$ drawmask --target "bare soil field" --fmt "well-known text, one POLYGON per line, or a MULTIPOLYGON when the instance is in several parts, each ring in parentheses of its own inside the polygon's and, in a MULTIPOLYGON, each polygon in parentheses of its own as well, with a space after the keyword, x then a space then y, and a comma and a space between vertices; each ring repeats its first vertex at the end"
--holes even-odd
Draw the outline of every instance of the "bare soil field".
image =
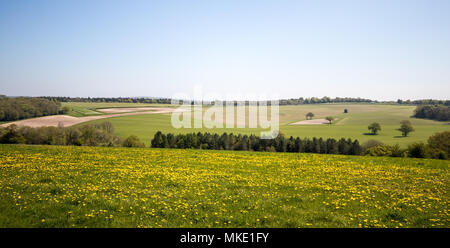
MULTIPOLYGON (((89 121, 107 118, 126 116, 134 115, 147 114, 160 114, 184 111, 179 109, 171 108, 127 108, 125 109, 117 108, 117 114, 100 115, 94 116, 78 117, 74 117, 66 115, 57 115, 28 119, 7 123, 0 125, 0 127, 6 127, 13 124, 20 126, 40 127, 45 126, 55 126, 61 125, 65 127, 72 126, 81 123, 89 121), (124 113, 122 110, 127 110, 128 112, 124 113), (136 112, 130 112, 130 110, 134 111, 136 112)), ((114 113, 113 109, 103 109, 102 112, 105 110, 110 111, 109 113, 114 113)))
MULTIPOLYGON (((300 121, 293 123, 289 124, 292 125, 316 125, 329 124, 329 121, 325 119, 314 119, 310 120, 306 120, 300 121)), ((338 119, 334 120, 335 121, 338 119)))
POLYGON ((126 113, 133 112, 152 111, 171 111, 174 109, 172 108, 167 108, 149 107, 141 107, 135 108, 132 107, 128 108, 113 108, 97 109, 98 112, 109 113, 113 113, 111 114, 118 113, 126 113))

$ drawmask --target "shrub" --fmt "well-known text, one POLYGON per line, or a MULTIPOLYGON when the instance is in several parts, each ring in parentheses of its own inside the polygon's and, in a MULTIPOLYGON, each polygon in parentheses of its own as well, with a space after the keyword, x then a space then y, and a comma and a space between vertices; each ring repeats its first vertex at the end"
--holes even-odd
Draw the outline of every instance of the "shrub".
POLYGON ((273 146, 269 146, 267 147, 266 147, 265 151, 268 152, 276 152, 276 150, 273 146))
POLYGON ((134 135, 131 135, 123 141, 122 146, 125 147, 143 147, 145 146, 144 143, 142 143, 138 137, 134 135))
POLYGON ((70 108, 66 106, 62 107, 59 111, 59 114, 67 114, 70 110, 70 108))
POLYGON ((13 144, 22 144, 26 143, 26 139, 21 135, 17 126, 18 125, 13 124, 13 125, 8 126, 5 130, 0 138, 0 143, 13 144))
POLYGON ((313 116, 314 118, 314 114, 312 112, 308 112, 306 115, 306 119, 309 120, 307 119, 312 119, 313 116))
POLYGON ((78 146, 82 145, 82 142, 80 138, 81 134, 81 133, 78 129, 74 128, 68 128, 66 131, 66 144, 69 145, 73 145, 78 146))
POLYGON ((407 155, 406 151, 400 148, 401 147, 397 144, 392 146, 390 145, 382 145, 374 146, 367 149, 365 153, 365 155, 372 156, 382 156, 399 157, 403 157, 407 155))
POLYGON ((428 144, 430 151, 431 154, 433 158, 445 159, 450 157, 450 131, 446 131, 438 133, 437 133, 432 136, 430 136, 428 140, 428 144))
POLYGON ((365 142, 362 145, 362 150, 364 154, 365 154, 367 150, 373 147, 379 146, 384 144, 383 143, 379 141, 375 140, 369 140, 365 142))
POLYGON ((392 151, 390 147, 391 146, 385 145, 377 145, 379 146, 372 147, 366 150, 365 154, 369 156, 392 156, 392 151))
POLYGON ((433 158, 442 159, 447 160, 445 159, 449 159, 449 156, 444 151, 440 150, 438 151, 434 151, 433 156, 433 158))
POLYGON ((427 146, 422 142, 417 142, 408 146, 408 154, 410 157, 419 158, 426 158, 427 156, 427 146))
POLYGON ((390 147, 392 153, 391 156, 394 157, 406 157, 407 155, 407 151, 405 149, 401 149, 399 145, 400 144, 395 144, 397 145, 391 146, 390 147))

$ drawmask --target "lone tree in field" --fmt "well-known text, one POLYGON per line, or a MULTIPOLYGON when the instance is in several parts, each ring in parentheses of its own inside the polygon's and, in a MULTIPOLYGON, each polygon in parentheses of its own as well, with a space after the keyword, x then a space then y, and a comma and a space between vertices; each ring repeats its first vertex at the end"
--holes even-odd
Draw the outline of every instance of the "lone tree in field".
POLYGON ((412 126, 411 122, 409 120, 405 120, 400 122, 401 125, 399 129, 398 130, 402 132, 402 136, 407 137, 409 133, 415 131, 413 127, 412 126))
POLYGON ((313 116, 314 118, 314 114, 311 112, 310 112, 306 114, 306 119, 309 120, 307 119, 312 119, 313 116))
POLYGON ((331 116, 327 116, 325 119, 330 122, 328 123, 331 124, 334 119, 335 121, 335 118, 331 116))
POLYGON ((381 127, 379 123, 375 122, 371 124, 368 127, 368 128, 371 132, 373 135, 377 135, 378 131, 381 131, 381 127))

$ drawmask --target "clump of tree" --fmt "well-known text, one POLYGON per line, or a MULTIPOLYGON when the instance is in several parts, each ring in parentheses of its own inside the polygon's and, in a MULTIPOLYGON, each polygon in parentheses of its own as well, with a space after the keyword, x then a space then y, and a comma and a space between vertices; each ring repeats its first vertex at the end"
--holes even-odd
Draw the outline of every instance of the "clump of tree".
POLYGON ((402 136, 407 137, 409 133, 415 131, 415 130, 412 125, 410 121, 408 120, 404 120, 400 122, 401 125, 399 129, 396 129, 402 133, 402 136))
POLYGON ((311 120, 314 116, 315 115, 311 112, 309 112, 306 114, 306 118, 307 120, 311 120))
POLYGON ((370 130, 372 135, 377 135, 378 132, 381 131, 381 125, 379 123, 375 122, 373 123, 368 126, 368 130, 370 130))
POLYGON ((422 106, 417 106, 415 110, 414 109, 414 114, 413 116, 417 118, 422 118, 440 121, 449 121, 450 119, 450 106, 436 105, 420 105, 422 106))
POLYGON ((294 138, 293 136, 287 138, 282 134, 278 135, 275 139, 263 139, 254 135, 244 135, 240 134, 236 135, 232 133, 225 133, 221 135, 208 133, 202 133, 174 134, 170 133, 166 135, 159 131, 154 136, 151 142, 151 147, 160 148, 198 149, 225 150, 259 151, 280 152, 316 153, 329 154, 360 155, 362 150, 358 140, 344 139, 336 140, 331 138, 327 139, 319 138, 306 138, 302 139, 298 137, 294 138))
POLYGON ((13 144, 28 144, 51 145, 98 146, 120 146, 123 144, 123 140, 113 134, 114 130, 111 123, 107 122, 97 124, 85 125, 78 127, 64 127, 60 125, 57 127, 43 127, 35 128, 24 126, 11 125, 5 128, 0 128, 0 143, 13 144))
POLYGON ((51 100, 40 98, 29 97, 25 97, 13 98, 4 97, 0 99, 0 121, 13 121, 28 118, 39 117, 43 116, 54 115, 63 113, 67 110, 61 108, 61 103, 51 100))

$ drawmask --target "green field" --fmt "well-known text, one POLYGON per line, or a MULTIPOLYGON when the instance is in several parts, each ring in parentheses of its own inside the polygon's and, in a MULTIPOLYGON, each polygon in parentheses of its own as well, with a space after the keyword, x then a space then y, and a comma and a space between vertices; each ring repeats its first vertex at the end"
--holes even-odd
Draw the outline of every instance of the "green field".
POLYGON ((0 145, 0 227, 450 227, 449 161, 420 159, 329 155, 219 151, 163 149, 148 149, 53 146, 0 145))
MULTIPOLYGON (((413 142, 422 141, 426 142, 427 138, 435 133, 450 130, 448 123, 423 119, 411 118, 415 106, 376 104, 310 104, 312 105, 280 106, 280 130, 288 136, 334 138, 338 139, 343 137, 346 138, 358 139, 361 143, 374 138, 387 144, 399 144, 404 147, 413 142), (307 112, 313 112, 316 118, 323 118, 330 115, 337 118, 336 123, 331 125, 288 125, 298 121, 304 120, 307 112), (397 130, 402 120, 410 120, 416 131, 411 133, 408 138, 401 137, 401 133, 397 130), (366 134, 370 131, 366 127, 373 122, 379 122, 382 128, 381 132, 375 136, 366 134), (348 109, 349 113, 343 114, 344 109, 348 109)), ((219 133, 228 132, 259 135, 262 129, 235 128, 231 129, 188 129, 184 128, 180 129, 176 129, 171 126, 171 119, 170 114, 159 114, 155 115, 138 115, 98 120, 94 122, 101 122, 107 120, 113 123, 117 135, 125 137, 133 134, 137 136, 148 145, 154 134, 158 131, 179 133, 198 132, 198 131, 219 133)), ((94 104, 89 108, 110 107, 115 106, 112 104, 109 106, 94 104)), ((133 104, 122 104, 118 107, 136 106, 140 106, 133 104)), ((91 103, 83 103, 81 107, 88 108, 91 103)), ((67 103, 79 106, 79 103, 67 103)))

